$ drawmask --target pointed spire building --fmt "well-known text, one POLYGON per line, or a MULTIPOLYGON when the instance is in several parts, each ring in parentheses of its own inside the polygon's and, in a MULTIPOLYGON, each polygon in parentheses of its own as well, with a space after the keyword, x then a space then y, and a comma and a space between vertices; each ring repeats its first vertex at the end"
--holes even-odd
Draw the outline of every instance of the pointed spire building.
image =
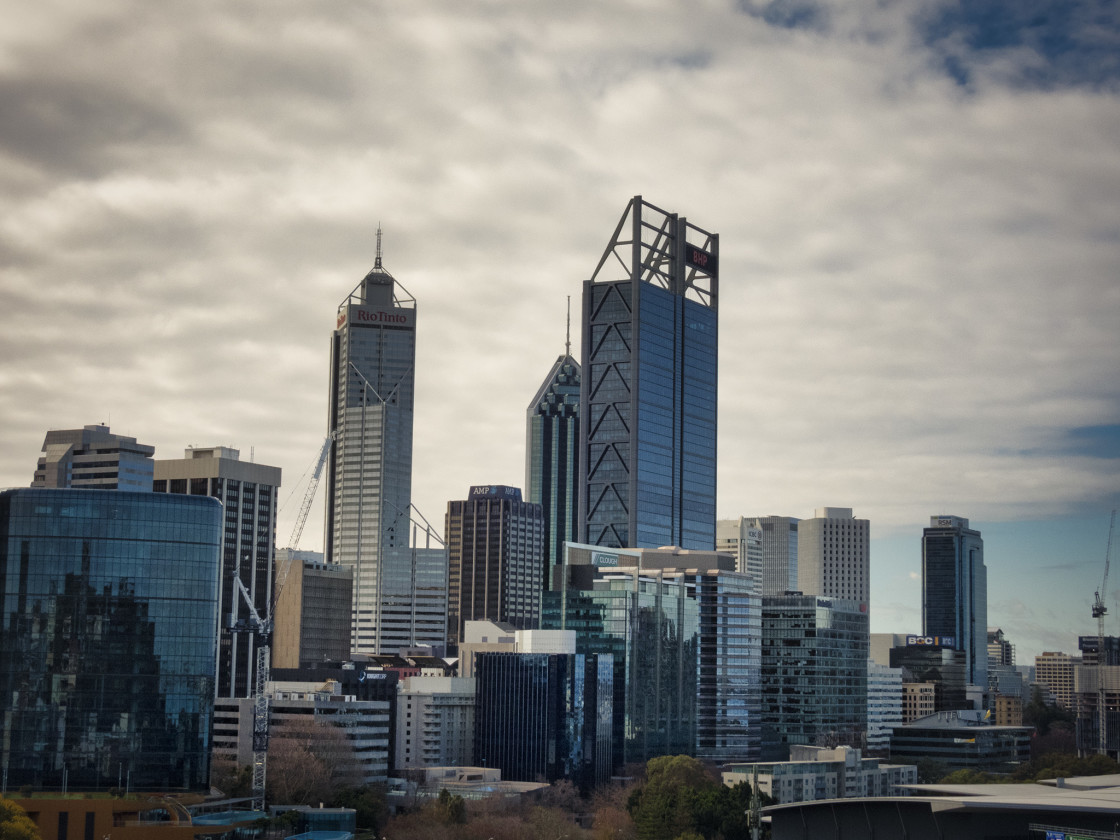
POLYGON ((551 587, 551 569, 563 558, 563 542, 576 539, 578 518, 579 464, 579 422, 581 367, 570 352, 570 314, 564 354, 558 357, 527 409, 526 466, 526 501, 542 505, 544 512, 545 547, 544 554, 543 585, 546 590, 551 587))

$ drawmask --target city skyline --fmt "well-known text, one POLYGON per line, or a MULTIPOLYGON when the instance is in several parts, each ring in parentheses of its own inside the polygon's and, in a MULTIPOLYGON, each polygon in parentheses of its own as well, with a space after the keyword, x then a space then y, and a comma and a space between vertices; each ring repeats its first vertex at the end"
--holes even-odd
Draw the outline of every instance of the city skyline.
MULTIPOLYGON (((841 9, 664 5, 638 14, 597 5, 554 10, 246 7, 205 16, 111 4, 18 11, 5 31, 0 93, 9 117, 0 128, 0 388, 0 486, 29 486, 45 431, 103 422, 176 458, 185 445, 237 447, 246 459, 283 468, 277 544, 285 546, 327 424, 324 376, 338 299, 374 265, 376 225, 385 226, 385 262, 419 302, 412 500, 431 523, 467 485, 523 483, 524 407, 564 345, 566 298, 578 298, 624 202, 637 193, 721 233, 720 389, 717 516, 810 515, 817 506, 849 506, 871 522, 871 629, 894 633, 920 630, 920 534, 930 515, 962 515, 984 534, 991 624, 1001 626, 1020 653, 1076 649, 1076 634, 1095 631, 1089 608, 1103 570, 1109 512, 1118 500, 1120 314, 1120 69, 1089 23, 1116 34, 1103 4, 1078 4, 1085 14, 1039 16, 1000 2, 987 21, 955 6, 855 3, 841 9)), ((324 481, 301 547, 321 550, 324 481)), ((1120 631, 1114 583, 1106 630, 1120 631)))

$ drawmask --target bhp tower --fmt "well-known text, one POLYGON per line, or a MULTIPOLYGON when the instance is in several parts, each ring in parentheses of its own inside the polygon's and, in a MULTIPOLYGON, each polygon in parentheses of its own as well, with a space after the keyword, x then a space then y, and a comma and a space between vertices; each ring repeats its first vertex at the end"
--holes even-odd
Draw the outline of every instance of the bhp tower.
POLYGON ((580 472, 583 482, 579 513, 579 540, 584 543, 614 547, 656 547, 672 545, 712 551, 715 543, 717 384, 717 320, 719 237, 635 197, 630 202, 590 280, 584 283, 582 327, 583 381, 580 410, 580 472))
POLYGON ((395 652, 400 643, 389 639, 394 614, 408 615, 413 586, 414 560, 409 549, 412 456, 416 311, 415 301, 381 264, 380 239, 375 266, 338 308, 336 326, 332 337, 328 429, 335 441, 328 465, 325 528, 325 560, 353 569, 351 650, 363 653, 395 652))

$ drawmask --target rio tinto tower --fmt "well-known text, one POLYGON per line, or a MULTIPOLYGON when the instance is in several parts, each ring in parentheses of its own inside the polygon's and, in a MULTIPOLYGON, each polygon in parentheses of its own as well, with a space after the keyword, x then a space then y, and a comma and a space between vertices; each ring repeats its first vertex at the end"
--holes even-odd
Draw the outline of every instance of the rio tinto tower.
POLYGON ((328 463, 325 526, 325 560, 353 569, 353 595, 351 625, 351 651, 364 653, 394 652, 413 641, 408 630, 395 627, 394 606, 412 601, 416 565, 409 551, 416 331, 416 302, 382 265, 379 230, 376 264, 339 306, 331 346, 328 430, 334 441, 332 455, 328 463))

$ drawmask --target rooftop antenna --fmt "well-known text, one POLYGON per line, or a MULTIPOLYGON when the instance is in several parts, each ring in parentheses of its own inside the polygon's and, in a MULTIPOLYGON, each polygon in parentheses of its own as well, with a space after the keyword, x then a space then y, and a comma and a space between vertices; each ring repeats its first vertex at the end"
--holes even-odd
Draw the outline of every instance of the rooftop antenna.
POLYGON ((375 268, 382 269, 382 230, 379 222, 376 235, 376 247, 375 268))
POLYGON ((571 296, 567 295, 567 320, 566 331, 565 354, 566 355, 570 356, 570 308, 571 296))

